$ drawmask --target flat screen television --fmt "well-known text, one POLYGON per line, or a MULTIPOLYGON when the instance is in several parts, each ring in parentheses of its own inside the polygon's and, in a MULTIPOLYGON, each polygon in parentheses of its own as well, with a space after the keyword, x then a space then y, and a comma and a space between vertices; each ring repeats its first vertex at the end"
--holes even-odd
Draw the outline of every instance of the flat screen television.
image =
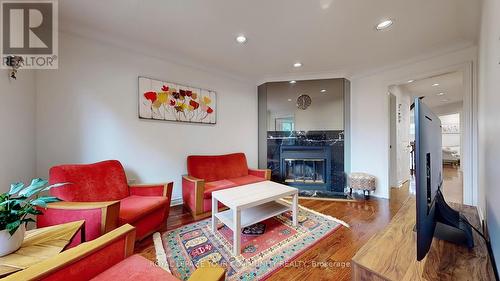
POLYGON ((429 250, 434 237, 473 248, 473 242, 472 229, 464 216, 450 207, 445 201, 442 193, 443 177, 442 150, 442 129, 440 120, 420 98, 416 98, 414 103, 415 125, 416 163, 416 222, 417 244, 417 260, 420 261, 425 257, 429 250))

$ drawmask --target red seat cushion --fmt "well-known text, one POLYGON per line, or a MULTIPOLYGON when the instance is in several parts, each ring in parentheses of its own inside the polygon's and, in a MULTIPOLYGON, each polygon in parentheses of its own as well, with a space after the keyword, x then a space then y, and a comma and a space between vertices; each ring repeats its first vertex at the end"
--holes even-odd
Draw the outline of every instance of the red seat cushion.
POLYGON ((120 207, 119 216, 120 224, 131 223, 157 209, 163 207, 168 204, 168 197, 150 196, 139 196, 133 195, 120 200, 120 207))
POLYGON ((105 271, 96 276, 92 280, 117 280, 124 281, 128 280, 141 281, 164 280, 168 281, 179 280, 175 278, 175 277, 159 267, 152 262, 139 255, 135 254, 116 264, 105 271))
POLYGON ((260 182, 267 180, 264 178, 259 177, 252 175, 246 175, 248 176, 244 176, 235 178, 232 178, 227 180, 237 185, 243 185, 260 182))
POLYGON ((212 192, 214 191, 226 189, 231 188, 236 186, 238 185, 228 180, 220 180, 218 181, 208 182, 205 184, 205 188, 204 193, 203 195, 204 199, 211 199, 212 197, 212 192))

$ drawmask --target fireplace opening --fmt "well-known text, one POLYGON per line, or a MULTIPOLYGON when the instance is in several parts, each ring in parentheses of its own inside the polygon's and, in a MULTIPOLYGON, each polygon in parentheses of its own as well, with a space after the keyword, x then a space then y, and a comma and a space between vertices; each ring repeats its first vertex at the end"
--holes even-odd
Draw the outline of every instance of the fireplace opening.
POLYGON ((301 190, 331 191, 332 187, 332 164, 331 147, 327 146, 284 146, 283 144, 280 148, 280 181, 288 185, 293 186, 301 190))
POLYGON ((296 183, 319 184, 325 184, 325 174, 326 170, 325 159, 284 159, 285 167, 285 183, 296 183))

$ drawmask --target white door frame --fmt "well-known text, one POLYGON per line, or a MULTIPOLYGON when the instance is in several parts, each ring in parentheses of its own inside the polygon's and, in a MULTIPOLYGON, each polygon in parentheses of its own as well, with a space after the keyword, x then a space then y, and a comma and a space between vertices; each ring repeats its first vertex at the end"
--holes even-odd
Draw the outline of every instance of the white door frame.
POLYGON ((399 143, 397 137, 397 109, 396 111, 397 103, 397 97, 389 90, 388 94, 389 104, 389 165, 389 184, 390 188, 398 187, 398 164, 397 151, 399 143))
POLYGON ((402 84, 411 79, 419 80, 447 73, 461 71, 463 74, 463 84, 464 88, 463 103, 463 112, 464 132, 462 132, 463 140, 462 148, 463 152, 463 163, 460 164, 463 171, 463 204, 478 206, 478 151, 477 147, 478 141, 478 127, 477 112, 478 108, 477 95, 477 69, 471 60, 464 63, 453 65, 425 73, 410 77, 405 77, 405 79, 388 84, 391 85, 397 85, 402 84))

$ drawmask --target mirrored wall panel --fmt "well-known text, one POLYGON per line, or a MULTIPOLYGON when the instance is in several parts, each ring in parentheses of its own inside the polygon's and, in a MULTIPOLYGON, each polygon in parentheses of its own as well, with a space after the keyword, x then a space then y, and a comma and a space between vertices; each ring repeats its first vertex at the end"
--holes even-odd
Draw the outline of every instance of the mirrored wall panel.
POLYGON ((259 86, 259 167, 272 169, 272 180, 296 187, 300 190, 300 196, 333 197, 344 196, 345 182, 345 163, 346 121, 346 105, 349 99, 349 81, 345 79, 326 79, 320 80, 273 82, 259 86))

